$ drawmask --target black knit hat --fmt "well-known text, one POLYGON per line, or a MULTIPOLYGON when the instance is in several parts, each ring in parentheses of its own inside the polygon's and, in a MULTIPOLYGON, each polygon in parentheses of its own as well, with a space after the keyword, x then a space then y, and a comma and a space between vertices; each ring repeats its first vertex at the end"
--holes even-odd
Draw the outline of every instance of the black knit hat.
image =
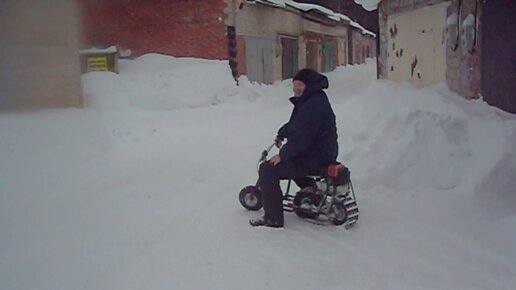
POLYGON ((311 69, 306 68, 301 70, 294 76, 293 80, 297 80, 307 84, 309 80, 311 75, 314 75, 314 72, 317 76, 317 74, 318 73, 311 69))

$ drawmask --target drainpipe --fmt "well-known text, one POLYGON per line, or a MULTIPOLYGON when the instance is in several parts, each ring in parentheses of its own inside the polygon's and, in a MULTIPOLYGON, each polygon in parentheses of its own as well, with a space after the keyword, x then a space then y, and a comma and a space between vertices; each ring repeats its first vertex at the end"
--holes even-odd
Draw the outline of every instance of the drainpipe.
POLYGON ((380 36, 381 34, 379 22, 380 21, 379 10, 377 7, 376 12, 378 20, 378 31, 376 37, 376 71, 377 79, 380 79, 380 64, 379 60, 380 56, 380 36))
POLYGON ((227 16, 226 22, 225 22, 227 34, 228 42, 228 59, 230 68, 234 79, 238 86, 238 71, 237 52, 236 27, 236 19, 237 5, 242 5, 238 2, 242 1, 224 0, 227 4, 227 8, 223 10, 227 16))

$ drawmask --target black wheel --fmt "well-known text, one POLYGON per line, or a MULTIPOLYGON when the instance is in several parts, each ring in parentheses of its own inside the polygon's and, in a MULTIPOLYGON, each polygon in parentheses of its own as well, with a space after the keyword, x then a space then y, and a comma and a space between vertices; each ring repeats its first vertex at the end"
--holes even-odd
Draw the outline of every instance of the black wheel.
POLYGON ((330 210, 330 220, 332 224, 337 225, 341 225, 345 223, 347 219, 347 211, 343 203, 336 203, 334 204, 333 204, 330 210))
POLYGON ((256 211, 262 208, 262 199, 260 190, 255 186, 252 185, 244 187, 240 192, 239 195, 239 200, 242 206, 248 210, 252 211, 256 211))
POLYGON ((315 200, 314 194, 307 192, 303 192, 299 191, 301 192, 296 193, 296 195, 293 202, 294 206, 294 211, 299 217, 304 218, 308 218, 312 219, 317 217, 317 213, 313 209, 318 206, 314 203, 314 198, 315 200))

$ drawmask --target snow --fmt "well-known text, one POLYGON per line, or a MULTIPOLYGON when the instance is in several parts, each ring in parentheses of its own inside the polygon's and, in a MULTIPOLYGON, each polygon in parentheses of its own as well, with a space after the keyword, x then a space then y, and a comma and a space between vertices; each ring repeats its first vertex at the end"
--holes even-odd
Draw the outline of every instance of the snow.
POLYGON ((447 18, 446 22, 447 26, 456 25, 457 25, 458 22, 458 18, 457 13, 454 13, 450 14, 447 18))
POLYGON ((257 2, 278 7, 284 8, 289 6, 304 12, 307 12, 311 10, 316 10, 322 13, 327 15, 328 18, 337 21, 344 21, 349 22, 350 26, 354 27, 360 30, 363 34, 367 34, 373 36, 371 37, 376 37, 376 34, 368 30, 358 23, 359 22, 354 21, 349 17, 343 14, 334 12, 334 11, 325 7, 316 4, 300 3, 290 0, 257 0, 257 2))
POLYGON ((377 9, 378 3, 382 0, 354 0, 355 2, 356 3, 362 5, 363 8, 368 11, 372 11, 377 9))
POLYGON ((330 85, 328 92, 337 117, 341 160, 350 167, 361 214, 357 226, 348 231, 341 227, 312 225, 287 212, 285 229, 251 228, 247 221, 263 212, 247 212, 238 204, 237 195, 243 186, 256 181, 256 162, 262 150, 271 143, 279 126, 287 120, 292 108, 287 99, 291 94, 291 82, 285 81, 269 85, 252 84, 243 76, 235 86, 227 62, 168 57, 154 54, 131 60, 120 60, 119 73, 93 72, 82 76, 87 108, 0 114, 0 289, 359 289, 516 289, 516 179, 516 117, 488 105, 481 100, 468 101, 451 92, 442 84, 419 90, 408 84, 375 79, 375 62, 370 59, 366 65, 341 67, 328 74, 330 85))
POLYGON ((109 46, 111 47, 103 48, 98 48, 92 47, 94 48, 84 49, 80 50, 80 54, 107 54, 116 53, 117 51, 117 47, 115 46, 109 46))
POLYGON ((465 19, 464 18, 463 24, 462 22, 463 27, 470 26, 474 26, 475 24, 475 17, 471 12, 470 15, 469 13, 465 19))

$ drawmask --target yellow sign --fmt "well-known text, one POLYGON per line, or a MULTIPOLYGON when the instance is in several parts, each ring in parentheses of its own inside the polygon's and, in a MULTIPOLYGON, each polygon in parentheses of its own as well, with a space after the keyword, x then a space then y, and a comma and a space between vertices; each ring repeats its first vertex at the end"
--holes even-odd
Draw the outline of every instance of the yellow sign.
POLYGON ((87 70, 88 72, 93 71, 106 71, 108 70, 107 57, 105 56, 101 56, 97 57, 89 57, 87 61, 87 70))

